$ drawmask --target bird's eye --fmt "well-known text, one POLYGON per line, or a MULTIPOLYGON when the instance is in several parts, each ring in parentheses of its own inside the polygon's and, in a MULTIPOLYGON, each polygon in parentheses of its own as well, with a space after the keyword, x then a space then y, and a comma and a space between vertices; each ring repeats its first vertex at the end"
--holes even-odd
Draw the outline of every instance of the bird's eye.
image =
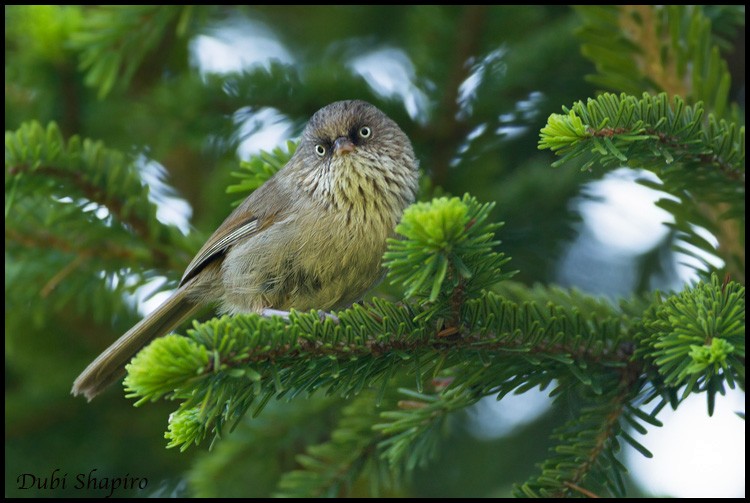
POLYGON ((366 126, 364 126, 359 129, 359 133, 360 137, 364 138, 368 138, 372 135, 372 131, 370 127, 366 126))
POLYGON ((326 150, 325 146, 321 144, 317 144, 315 147, 316 154, 320 157, 321 157, 325 156, 326 152, 326 150))

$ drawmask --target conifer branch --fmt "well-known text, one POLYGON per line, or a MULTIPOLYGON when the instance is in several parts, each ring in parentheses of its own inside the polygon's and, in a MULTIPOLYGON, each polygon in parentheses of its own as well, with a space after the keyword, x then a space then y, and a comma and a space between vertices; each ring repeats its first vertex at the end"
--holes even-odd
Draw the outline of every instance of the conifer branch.
POLYGON ((90 8, 81 28, 71 39, 71 44, 74 49, 80 50, 80 67, 88 71, 85 81, 87 85, 98 89, 98 97, 102 99, 108 95, 116 85, 124 87, 128 85, 148 54, 166 43, 170 34, 166 27, 174 23, 177 33, 184 36, 192 11, 191 5, 178 10, 175 6, 151 5, 139 6, 101 6, 90 8))
POLYGON ((378 421, 380 413, 375 404, 371 394, 364 393, 342 409, 342 417, 334 428, 328 441, 320 444, 309 446, 305 453, 296 457, 299 468, 284 474, 279 482, 276 496, 287 497, 326 497, 345 496, 351 492, 352 485, 364 471, 372 478, 373 495, 377 495, 383 489, 394 485, 398 482, 387 470, 383 470, 378 466, 381 462, 378 453, 379 435, 373 435, 373 427, 378 421))
POLYGON ((745 181, 745 128, 710 116, 705 121, 702 104, 687 106, 679 96, 670 102, 665 94, 654 96, 644 95, 639 99, 626 95, 604 94, 585 103, 579 101, 570 108, 562 107, 566 114, 553 114, 541 131, 539 149, 550 149, 562 157, 552 165, 557 167, 577 159, 585 170, 597 165, 607 168, 623 165, 651 170, 663 181, 656 188, 673 194, 678 201, 663 200, 658 203, 676 217, 675 227, 708 254, 716 253, 712 246, 696 235, 693 223, 701 222, 711 230, 718 233, 721 240, 718 251, 734 278, 744 283, 744 256, 741 232, 735 226, 744 227, 745 181))
MULTIPOLYGON (((729 97, 731 77, 722 55, 730 28, 744 24, 744 6, 581 6, 581 49, 597 68, 592 82, 618 93, 585 99, 550 117, 538 144, 560 156, 555 166, 574 163, 583 169, 642 168, 657 174, 660 182, 642 182, 672 196, 656 203, 675 218, 670 234, 686 254, 716 253, 726 263, 721 272, 705 259, 701 280, 683 289, 615 302, 556 287, 515 285, 500 240, 501 223, 491 222, 492 206, 467 195, 417 203, 405 212, 383 261, 399 302, 375 298, 323 319, 316 311, 272 318, 246 314, 195 323, 185 335, 171 334, 148 345, 130 363, 124 389, 137 405, 167 397, 174 405, 165 436, 169 448, 209 444, 215 448, 193 467, 189 489, 204 497, 234 491, 234 495, 328 496, 374 494, 401 495, 401 484, 444 452, 451 424, 478 401, 537 389, 547 392, 561 414, 550 437, 553 446, 527 481, 513 488, 516 496, 625 496, 625 468, 619 458, 623 442, 650 458, 641 438, 667 405, 677 409, 690 393, 705 396, 711 414, 718 393, 745 386, 744 216, 745 178, 744 116, 729 97), (706 228, 719 240, 718 248, 694 230, 706 228), (226 484, 230 471, 240 472, 239 484, 226 484)), ((190 29, 197 20, 202 34, 213 10, 167 6, 37 8, 10 10, 6 122, 17 125, 29 117, 58 117, 87 131, 135 135, 128 143, 147 145, 161 158, 180 158, 184 171, 201 160, 206 137, 225 163, 247 129, 237 127, 242 116, 270 106, 297 126, 323 103, 351 96, 374 102, 406 131, 434 179, 444 179, 458 144, 462 163, 484 181, 496 171, 495 153, 506 128, 507 91, 524 71, 534 73, 567 48, 568 19, 559 9, 508 12, 484 6, 414 10, 399 19, 404 32, 389 32, 388 49, 370 45, 384 34, 353 15, 337 25, 335 46, 310 23, 287 23, 283 12, 266 7, 236 13, 263 16, 272 38, 294 55, 294 62, 269 61, 230 74, 207 74, 186 63, 190 29), (359 62, 392 57, 407 72, 406 87, 390 90, 362 71, 359 62), (511 35, 517 19, 542 21, 539 36, 511 35), (459 100, 461 83, 477 84, 466 108, 459 100), (422 97, 439 105, 425 115, 422 97), (90 100, 81 82, 98 94, 100 101, 90 100), (516 48, 505 58, 497 43, 516 48), (488 56, 472 67, 472 58, 488 51, 488 56)), ((199 243, 158 219, 142 176, 142 160, 92 140, 62 134, 54 123, 29 122, 6 134, 6 324, 10 324, 11 379, 26 389, 48 362, 55 376, 71 370, 44 351, 69 332, 94 340, 96 329, 133 315, 122 294, 153 275, 180 271, 199 243), (61 327, 37 324, 42 319, 61 321, 61 327), (133 282, 133 266, 146 269, 133 282)), ((228 192, 245 195, 260 186, 288 161, 297 145, 292 142, 242 163, 228 192)), ((533 170, 504 194, 508 205, 524 205, 548 183, 533 170)), ((521 126, 546 104, 532 97, 516 107, 521 126)), ((552 62, 557 77, 576 81, 552 62)), ((518 166, 539 166, 531 157, 518 166)), ((28 392, 17 402, 27 408, 28 392)))
POLYGON ((129 266, 134 260, 150 262, 153 267, 176 271, 187 259, 187 253, 196 247, 178 229, 161 224, 156 217, 156 207, 148 198, 149 188, 143 182, 133 159, 117 151, 106 148, 102 143, 75 136, 66 141, 55 123, 51 123, 45 128, 35 122, 23 124, 16 132, 6 132, 6 186, 12 187, 14 196, 6 200, 6 213, 13 212, 14 216, 6 228, 6 236, 12 244, 47 249, 51 246, 61 251, 129 266), (78 225, 84 225, 89 229, 96 228, 100 231, 99 239, 81 239, 70 230, 78 225), (50 218, 49 212, 55 208, 54 218, 58 221, 67 221, 66 226, 29 225, 30 220, 50 218), (110 220, 91 218, 91 204, 107 211, 110 220), (63 195, 76 198, 70 203, 59 200, 63 195), (43 205, 29 203, 40 198, 45 201, 43 205), (19 193, 24 196, 23 203, 18 197, 19 193))
POLYGON ((342 422, 344 437, 320 445, 300 459, 303 469, 284 478, 281 488, 285 494, 335 493, 361 473, 363 459, 341 453, 358 453, 370 460, 383 459, 397 479, 430 459, 438 447, 440 426, 451 414, 489 395, 501 396, 558 382, 553 396, 580 396, 583 403, 577 416, 555 432, 556 453, 543 464, 541 474, 518 489, 522 494, 567 495, 581 490, 623 494, 622 466, 615 456, 621 439, 646 455, 651 455, 623 426, 645 433, 642 423, 660 425, 654 416, 634 405, 657 396, 672 397, 675 388, 689 382, 688 390, 711 394, 725 383, 744 386, 744 343, 736 336, 744 327, 744 290, 735 283, 700 285, 681 294, 689 303, 649 304, 639 300, 620 308, 573 293, 538 292, 544 302, 526 301, 520 304, 480 288, 508 276, 500 269, 506 258, 492 250, 496 226, 485 219, 490 208, 467 196, 417 204, 407 211, 398 229, 406 238, 392 241, 387 257, 392 275, 409 289, 410 301, 398 304, 379 299, 336 313, 337 320, 321 319, 317 312, 293 313, 287 318, 238 315, 196 324, 186 337, 174 335, 155 340, 131 361, 125 383, 128 396, 141 403, 169 396, 182 402, 169 423, 169 446, 183 449, 209 436, 217 440, 239 423, 246 413, 259 414, 270 400, 319 393, 349 397, 387 393, 394 375, 412 375, 418 391, 400 390, 409 397, 354 432, 342 422), (682 335, 680 312, 701 318, 704 312, 714 313, 727 324, 715 327, 723 336, 698 347, 682 335), (449 378, 433 395, 422 392, 423 385, 434 378, 449 378), (456 325, 446 334, 443 320, 455 316, 456 325), (673 336, 680 354, 667 345, 673 336), (677 354, 679 375, 670 365, 677 354), (434 264, 425 271, 415 265, 434 264))
MULTIPOLYGON (((697 199, 702 199, 685 213, 685 207, 677 209, 674 204, 665 203, 677 218, 676 226, 694 241, 696 237, 690 223, 705 221, 719 240, 718 254, 726 264, 726 270, 737 280, 744 283, 745 273, 744 242, 744 128, 737 105, 729 102, 731 78, 726 61, 721 57, 720 48, 725 42, 714 29, 704 6, 585 6, 576 8, 584 22, 579 34, 583 41, 582 52, 596 64, 598 73, 590 79, 608 88, 634 95, 662 92, 708 112, 702 120, 703 138, 695 144, 707 147, 705 151, 696 150, 683 141, 655 128, 646 128, 644 132, 665 143, 676 155, 663 155, 664 168, 657 171, 658 176, 676 175, 665 181, 666 189, 684 201, 693 197, 684 192, 704 189, 697 199), (736 184, 723 184, 703 169, 714 169, 736 184)), ((722 6, 716 8, 725 11, 730 23, 743 24, 745 7, 722 6)), ((627 164, 637 168, 640 160, 631 157, 627 164)), ((663 150, 659 146, 652 161, 659 161, 663 150)), ((699 247, 711 255, 711 246, 699 247)), ((621 132, 632 134, 627 127, 621 132)), ((612 144, 606 143, 600 152, 612 144)))
MULTIPOLYGON (((726 62, 722 59, 719 49, 720 40, 713 33, 710 19, 705 15, 703 6, 614 5, 610 6, 581 6, 576 9, 584 22, 578 34, 582 41, 582 53, 596 64, 598 74, 589 77, 592 81, 610 90, 636 95, 646 92, 653 94, 664 92, 671 98, 679 96, 693 106, 702 102, 707 110, 716 117, 738 122, 738 108, 729 106, 728 96, 731 81, 726 62)), ((745 12, 734 6, 724 6, 731 16, 743 16, 745 12)))

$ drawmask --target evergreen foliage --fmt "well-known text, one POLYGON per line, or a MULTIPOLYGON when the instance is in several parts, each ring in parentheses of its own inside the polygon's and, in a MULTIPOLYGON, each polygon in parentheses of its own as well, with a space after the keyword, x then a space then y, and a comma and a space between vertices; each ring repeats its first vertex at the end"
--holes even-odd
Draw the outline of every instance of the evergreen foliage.
MULTIPOLYGON (((269 179, 284 166, 295 152, 297 144, 291 141, 287 141, 286 147, 286 151, 279 147, 275 148, 272 152, 261 151, 260 154, 247 161, 240 162, 240 167, 241 171, 232 173, 234 177, 241 178, 239 182, 226 188, 228 193, 239 193, 246 194, 258 188, 269 179)), ((244 197, 236 203, 240 204, 244 197)))
MULTIPOLYGON (((204 218, 195 225, 208 230, 228 212, 227 192, 240 199, 269 179, 295 152, 293 141, 237 163, 232 154, 242 137, 235 131, 240 117, 270 108, 283 112, 292 137, 312 111, 335 99, 355 97, 372 101, 394 118, 413 140, 425 174, 420 201, 406 210, 383 259, 389 275, 374 296, 330 316, 294 311, 286 318, 246 314, 201 320, 147 345, 128 365, 124 388, 131 407, 113 414, 112 438, 120 439, 136 429, 129 418, 144 416, 166 398, 171 408, 165 438, 179 460, 194 458, 187 493, 203 496, 276 496, 413 495, 413 480, 430 472, 473 404, 539 388, 548 393, 561 413, 552 432, 534 431, 529 439, 549 450, 533 471, 511 481, 515 496, 627 496, 630 484, 619 454, 624 443, 651 457, 642 437, 667 405, 676 409, 689 394, 704 394, 711 414, 718 393, 745 386, 744 213, 745 142, 743 110, 732 101, 732 78, 723 52, 731 48, 744 8, 687 6, 521 7, 301 7, 289 20, 283 7, 243 9, 188 6, 46 7, 6 8, 6 159, 6 361, 11 384, 6 384, 6 424, 6 459, 30 446, 14 434, 28 415, 48 417, 83 363, 138 318, 123 297, 156 277, 175 279, 208 233, 184 233, 162 220, 143 171, 152 158, 176 165, 172 174, 204 218), (568 203, 586 181, 624 165, 651 171, 660 181, 647 183, 667 194, 658 204, 674 217, 674 247, 700 260, 700 278, 677 292, 652 292, 617 301, 555 286, 550 267, 571 231, 568 203), (272 26, 295 62, 271 61, 225 75, 200 75, 187 64, 190 39, 210 30, 211 23, 235 13, 250 13, 272 26), (382 49, 406 73, 413 103, 371 84, 374 77, 354 71, 353 55, 369 54, 382 49), (31 405, 25 400, 42 376, 39 363, 47 365, 56 382, 31 405), (612 92, 597 94, 580 82, 590 67, 574 53, 578 46, 597 70, 590 81, 612 92), (544 98, 520 83, 537 73, 544 98), (532 147, 538 133, 538 148, 561 157, 553 164, 532 147), (70 359, 62 356, 64 337, 76 342, 70 359), (26 44, 30 33, 52 41, 26 44), (51 85, 49 76, 60 74, 64 83, 51 85), (716 247, 698 225, 717 237, 716 247), (718 267, 705 254, 719 256, 718 267), (569 36, 576 25, 579 42, 569 36)), ((158 466, 163 443, 139 454, 158 466)), ((42 437, 45 444, 65 435, 58 429, 42 437)), ((83 449, 74 459, 100 459, 83 449)), ((493 458, 478 460, 486 472, 493 458)), ((492 454, 522 458, 523 452, 492 454)))

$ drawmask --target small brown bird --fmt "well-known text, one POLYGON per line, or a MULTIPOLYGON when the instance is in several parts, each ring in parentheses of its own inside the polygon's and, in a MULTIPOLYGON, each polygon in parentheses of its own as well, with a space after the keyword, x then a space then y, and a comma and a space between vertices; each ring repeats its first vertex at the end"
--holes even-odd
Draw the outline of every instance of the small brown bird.
POLYGON ((326 310, 345 307, 357 300, 382 277, 381 258, 404 209, 414 201, 418 180, 418 165, 409 139, 393 120, 369 103, 353 100, 332 103, 315 113, 304 130, 298 148, 287 164, 236 208, 211 236, 188 266, 176 291, 158 308, 129 330, 92 362, 73 383, 72 394, 85 396, 90 400, 123 375, 126 363, 152 339, 164 335, 192 316, 205 304, 217 304, 221 313, 262 312, 268 309, 326 310))

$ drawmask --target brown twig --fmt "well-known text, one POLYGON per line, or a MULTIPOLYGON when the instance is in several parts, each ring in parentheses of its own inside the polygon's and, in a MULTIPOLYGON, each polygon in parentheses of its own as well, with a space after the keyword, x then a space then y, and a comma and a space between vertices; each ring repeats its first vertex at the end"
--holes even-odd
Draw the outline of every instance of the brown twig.
POLYGON ((598 498, 600 497, 596 494, 588 490, 570 482, 566 481, 562 483, 571 489, 576 491, 590 498, 598 498))

